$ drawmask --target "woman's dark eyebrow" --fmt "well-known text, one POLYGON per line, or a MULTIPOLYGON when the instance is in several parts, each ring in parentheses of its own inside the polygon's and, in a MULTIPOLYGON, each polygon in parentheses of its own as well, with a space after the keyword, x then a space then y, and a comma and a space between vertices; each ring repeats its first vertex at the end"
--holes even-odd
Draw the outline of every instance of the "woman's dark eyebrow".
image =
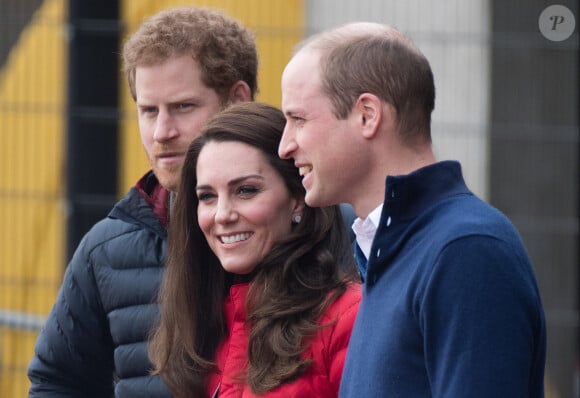
MULTIPOLYGON (((236 185, 244 181, 245 180, 254 178, 257 179, 263 180, 265 178, 261 175, 257 174, 252 174, 250 175, 242 176, 234 179, 228 182, 228 186, 231 186, 236 185)), ((205 185, 200 185, 196 186, 195 190, 203 190, 212 189, 211 185, 207 184, 203 184, 205 185)))

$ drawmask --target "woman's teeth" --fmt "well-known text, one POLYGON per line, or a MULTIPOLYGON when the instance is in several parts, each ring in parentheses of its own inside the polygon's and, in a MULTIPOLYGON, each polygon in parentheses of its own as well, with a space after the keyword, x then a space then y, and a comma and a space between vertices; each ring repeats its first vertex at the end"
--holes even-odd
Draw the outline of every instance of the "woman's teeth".
POLYGON ((251 233, 239 233, 241 234, 237 234, 228 236, 220 236, 220 241, 223 243, 228 244, 235 243, 241 241, 247 240, 251 235, 251 233))

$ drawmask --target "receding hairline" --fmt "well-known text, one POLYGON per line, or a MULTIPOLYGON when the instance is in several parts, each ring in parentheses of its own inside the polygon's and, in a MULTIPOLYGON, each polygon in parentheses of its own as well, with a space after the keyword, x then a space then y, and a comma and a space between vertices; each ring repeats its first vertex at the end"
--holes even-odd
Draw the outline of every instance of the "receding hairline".
POLYGON ((371 22, 352 22, 333 28, 328 29, 318 33, 302 41, 295 47, 294 54, 295 55, 303 51, 316 51, 324 53, 330 50, 339 43, 351 42, 368 38, 374 38, 379 37, 399 43, 415 51, 420 52, 410 38, 392 26, 384 24, 371 22))
POLYGON ((399 127, 406 132, 422 130, 430 131, 430 115, 434 107, 434 90, 433 77, 429 62, 409 36, 389 25, 370 22, 353 22, 325 30, 311 36, 297 46, 291 60, 315 56, 319 58, 315 66, 321 79, 321 91, 332 103, 332 111, 339 120, 348 116, 361 93, 368 92, 378 96, 381 100, 394 106, 397 113, 399 127))

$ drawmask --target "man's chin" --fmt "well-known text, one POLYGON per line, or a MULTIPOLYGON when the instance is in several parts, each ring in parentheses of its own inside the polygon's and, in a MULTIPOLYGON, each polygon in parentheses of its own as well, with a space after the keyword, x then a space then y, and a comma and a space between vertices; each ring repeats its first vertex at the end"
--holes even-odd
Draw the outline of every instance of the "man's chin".
POLYGON ((310 207, 323 207, 330 206, 336 204, 335 202, 330 199, 332 198, 325 198, 313 191, 307 191, 305 198, 305 203, 310 207))
POLYGON ((174 175, 169 175, 166 173, 161 173, 155 172, 155 174, 159 182, 163 187, 169 191, 174 192, 176 192, 178 188, 179 184, 179 179, 173 176, 174 175))

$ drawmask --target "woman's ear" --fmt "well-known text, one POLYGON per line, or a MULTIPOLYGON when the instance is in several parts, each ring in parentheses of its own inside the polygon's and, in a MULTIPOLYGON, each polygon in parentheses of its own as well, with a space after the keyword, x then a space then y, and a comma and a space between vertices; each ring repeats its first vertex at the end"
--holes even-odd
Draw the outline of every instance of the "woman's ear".
POLYGON ((292 222, 297 224, 298 223, 302 220, 304 211, 305 203, 304 199, 296 199, 295 198, 296 202, 293 209, 291 218, 292 222))

